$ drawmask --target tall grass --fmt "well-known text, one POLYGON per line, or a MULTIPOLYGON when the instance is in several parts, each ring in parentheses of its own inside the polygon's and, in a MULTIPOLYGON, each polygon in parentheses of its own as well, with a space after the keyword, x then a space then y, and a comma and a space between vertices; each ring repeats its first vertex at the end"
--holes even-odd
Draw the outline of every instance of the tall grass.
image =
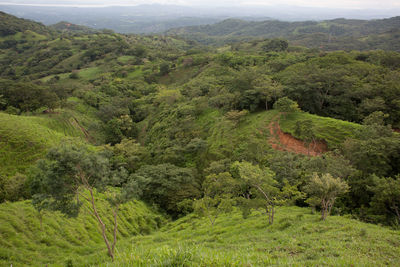
MULTIPOLYGON (((98 223, 89 212, 87 206, 83 207, 77 218, 67 218, 57 212, 45 211, 40 215, 28 201, 21 202, 0 204, 0 266, 42 266, 48 265, 62 266, 67 263, 79 266, 91 264, 97 264, 109 261, 105 245, 100 233, 98 223)), ((122 240, 137 235, 149 234, 160 225, 163 219, 150 210, 142 202, 131 202, 121 206, 119 214, 119 229, 118 238, 122 240)), ((111 237, 113 221, 112 213, 108 208, 106 200, 100 194, 98 209, 108 229, 108 233, 111 237)))

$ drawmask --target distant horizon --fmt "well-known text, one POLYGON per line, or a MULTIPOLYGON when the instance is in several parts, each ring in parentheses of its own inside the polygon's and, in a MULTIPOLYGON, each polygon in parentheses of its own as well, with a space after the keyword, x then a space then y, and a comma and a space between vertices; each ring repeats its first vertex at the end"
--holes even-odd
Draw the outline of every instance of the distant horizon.
POLYGON ((294 7, 316 9, 352 10, 375 10, 380 11, 396 9, 400 9, 400 2, 388 0, 382 0, 378 3, 373 0, 366 0, 362 1, 354 0, 335 0, 322 1, 310 0, 281 0, 279 4, 271 0, 236 0, 232 1, 222 0, 202 0, 174 0, 170 1, 166 0, 120 0, 116 1, 102 0, 69 0, 59 1, 41 0, 28 1, 26 0, 12 0, 10 1, 0 1, 0 5, 7 6, 26 6, 49 7, 76 7, 89 8, 120 7, 133 7, 147 5, 177 6, 195 8, 216 8, 220 7, 241 8, 263 8, 272 7, 276 8, 283 7, 294 7))

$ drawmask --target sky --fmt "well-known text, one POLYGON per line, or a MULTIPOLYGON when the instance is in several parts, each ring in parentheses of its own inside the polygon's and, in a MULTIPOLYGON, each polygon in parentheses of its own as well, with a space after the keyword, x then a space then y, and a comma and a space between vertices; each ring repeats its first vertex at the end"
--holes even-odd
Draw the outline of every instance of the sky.
POLYGON ((286 5, 293 6, 327 8, 354 9, 387 9, 400 8, 400 0, 278 0, 226 0, 61 0, 57 1, 51 0, 0 0, 0 4, 20 4, 62 6, 64 5, 69 6, 114 6, 118 5, 129 6, 144 4, 151 4, 155 3, 160 4, 165 4, 191 6, 240 6, 238 7, 245 6, 249 7, 254 6, 284 6, 286 5))

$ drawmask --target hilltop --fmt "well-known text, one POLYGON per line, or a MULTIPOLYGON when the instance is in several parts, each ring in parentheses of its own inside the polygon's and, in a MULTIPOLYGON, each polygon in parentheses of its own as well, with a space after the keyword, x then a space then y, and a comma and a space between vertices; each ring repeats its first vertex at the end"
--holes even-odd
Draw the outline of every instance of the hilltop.
POLYGON ((168 30, 167 34, 179 36, 189 39, 198 41, 204 44, 215 44, 220 45, 226 43, 233 43, 243 41, 256 40, 262 38, 281 38, 288 39, 292 45, 298 45, 313 48, 318 48, 329 51, 336 50, 367 50, 378 49, 399 51, 400 49, 396 44, 398 41, 400 22, 400 17, 393 17, 393 18, 377 20, 355 20, 339 18, 333 20, 313 21, 288 22, 275 20, 257 21, 246 21, 238 19, 229 19, 210 25, 191 26, 168 30))

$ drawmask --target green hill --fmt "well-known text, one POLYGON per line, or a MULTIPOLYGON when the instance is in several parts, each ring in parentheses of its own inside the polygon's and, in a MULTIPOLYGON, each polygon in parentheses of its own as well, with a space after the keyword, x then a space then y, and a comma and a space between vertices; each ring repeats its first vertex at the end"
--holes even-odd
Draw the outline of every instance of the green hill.
POLYGON ((363 126, 358 124, 310 114, 305 112, 301 112, 289 114, 287 116, 281 115, 275 110, 265 111, 250 114, 246 116, 238 123, 233 122, 225 118, 216 110, 210 111, 200 116, 198 123, 204 127, 205 131, 209 133, 207 140, 209 144, 209 152, 219 157, 233 157, 237 159, 249 157, 259 154, 259 156, 268 154, 271 149, 271 137, 273 137, 271 133, 271 123, 275 122, 279 123, 282 132, 290 134, 293 138, 299 138, 294 132, 296 122, 306 120, 311 120, 314 124, 316 136, 319 140, 325 142, 330 150, 338 147, 348 138, 354 137, 355 131, 363 126))
POLYGON ((45 35, 49 34, 51 32, 46 26, 41 23, 35 22, 31 20, 24 19, 13 16, 3 12, 0 12, 0 37, 4 36, 13 35, 20 32, 30 31, 45 35))
POLYGON ((115 266, 387 266, 396 266, 400 264, 400 232, 361 222, 345 217, 335 216, 329 217, 327 221, 321 221, 319 214, 312 214, 310 209, 293 207, 282 207, 277 210, 276 221, 272 226, 268 224, 266 215, 262 212, 253 212, 249 218, 243 219, 239 213, 235 212, 231 214, 221 215, 212 227, 207 218, 198 219, 195 215, 190 215, 168 225, 152 235, 141 237, 137 237, 120 249, 116 259, 115 266))
POLYGON ((373 20, 363 20, 339 19, 320 21, 312 21, 290 22, 273 20, 259 21, 245 21, 237 19, 229 19, 210 25, 191 26, 168 30, 167 34, 182 36, 188 39, 196 40, 204 44, 215 44, 234 43, 240 41, 247 41, 252 39, 269 38, 284 38, 290 40, 293 45, 299 45, 316 48, 322 48, 326 50, 366 50, 375 49, 394 50, 399 51, 400 47, 395 43, 399 41, 398 29, 400 26, 400 17, 394 17, 389 19, 373 20), (385 36, 385 42, 380 41, 383 35, 385 36))
POLYGON ((77 124, 77 121, 67 116, 60 114, 37 116, 20 116, 12 115, 0 112, 0 174, 7 175, 12 175, 18 172, 22 172, 38 159, 43 157, 49 148, 68 138, 75 137, 84 138, 84 135, 77 124))
MULTIPOLYGON (((78 218, 67 218, 59 213, 44 211, 41 217, 28 200, 23 202, 7 203, 0 204, 0 266, 64 266, 73 263, 73 266, 88 266, 88 264, 99 264, 107 261, 106 247, 99 231, 98 223, 89 212, 87 207, 83 208, 78 218)), ((119 218, 118 238, 122 240, 137 235, 148 234, 157 228, 162 219, 141 202, 130 202, 120 207, 119 218)), ((112 214, 107 208, 105 197, 99 197, 98 213, 106 215, 103 221, 110 228, 113 219, 112 214)), ((110 236, 112 231, 109 229, 110 236)))

